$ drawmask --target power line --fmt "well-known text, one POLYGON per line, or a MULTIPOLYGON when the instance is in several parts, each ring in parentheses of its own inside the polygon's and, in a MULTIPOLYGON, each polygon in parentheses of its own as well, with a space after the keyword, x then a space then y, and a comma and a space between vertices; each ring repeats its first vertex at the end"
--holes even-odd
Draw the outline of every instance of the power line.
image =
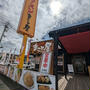
POLYGON ((0 39, 0 44, 1 42, 3 37, 5 36, 4 33, 7 32, 8 24, 8 22, 5 26, 0 39))

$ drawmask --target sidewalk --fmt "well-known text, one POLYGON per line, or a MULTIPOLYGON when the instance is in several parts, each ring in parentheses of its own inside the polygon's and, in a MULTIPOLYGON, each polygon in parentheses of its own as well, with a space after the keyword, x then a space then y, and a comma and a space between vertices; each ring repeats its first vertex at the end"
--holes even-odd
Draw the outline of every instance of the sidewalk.
POLYGON ((10 90, 4 83, 1 79, 0 82, 0 90, 10 90))
POLYGON ((89 82, 89 76, 87 75, 67 75, 67 80, 66 80, 64 75, 59 75, 58 80, 58 90, 89 90, 90 85, 89 82))

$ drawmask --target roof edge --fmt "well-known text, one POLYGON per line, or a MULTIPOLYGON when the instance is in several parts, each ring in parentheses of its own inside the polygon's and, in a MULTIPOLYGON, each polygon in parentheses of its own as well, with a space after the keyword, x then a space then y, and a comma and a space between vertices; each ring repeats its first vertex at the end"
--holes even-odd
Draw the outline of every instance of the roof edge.
POLYGON ((70 27, 64 28, 57 30, 51 31, 49 32, 49 36, 55 38, 53 37, 58 37, 62 36, 69 35, 82 32, 90 31, 90 22, 86 23, 83 24, 77 25, 70 27))

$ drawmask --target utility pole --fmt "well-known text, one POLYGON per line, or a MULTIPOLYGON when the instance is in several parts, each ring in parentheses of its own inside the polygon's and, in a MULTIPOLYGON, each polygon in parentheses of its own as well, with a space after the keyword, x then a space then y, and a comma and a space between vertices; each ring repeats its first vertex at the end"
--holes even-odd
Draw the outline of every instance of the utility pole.
POLYGON ((8 25, 9 24, 5 24, 5 26, 0 39, 0 44, 1 42, 5 32, 7 31, 8 25))

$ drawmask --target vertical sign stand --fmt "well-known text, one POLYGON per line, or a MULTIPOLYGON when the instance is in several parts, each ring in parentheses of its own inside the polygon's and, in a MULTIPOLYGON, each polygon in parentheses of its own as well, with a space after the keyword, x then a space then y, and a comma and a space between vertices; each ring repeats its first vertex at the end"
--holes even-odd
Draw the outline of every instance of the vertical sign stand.
POLYGON ((22 69, 23 67, 25 54, 26 47, 27 41, 27 35, 24 35, 22 45, 19 58, 19 65, 18 63, 17 68, 22 69))
POLYGON ((23 0, 25 1, 24 6, 22 13, 22 14, 19 25, 17 32, 23 34, 24 36, 21 49, 19 60, 19 65, 18 63, 17 68, 22 69, 23 68, 24 60, 26 45, 27 41, 27 37, 31 37, 30 38, 34 37, 35 30, 36 20, 37 12, 38 4, 38 0, 23 0))

